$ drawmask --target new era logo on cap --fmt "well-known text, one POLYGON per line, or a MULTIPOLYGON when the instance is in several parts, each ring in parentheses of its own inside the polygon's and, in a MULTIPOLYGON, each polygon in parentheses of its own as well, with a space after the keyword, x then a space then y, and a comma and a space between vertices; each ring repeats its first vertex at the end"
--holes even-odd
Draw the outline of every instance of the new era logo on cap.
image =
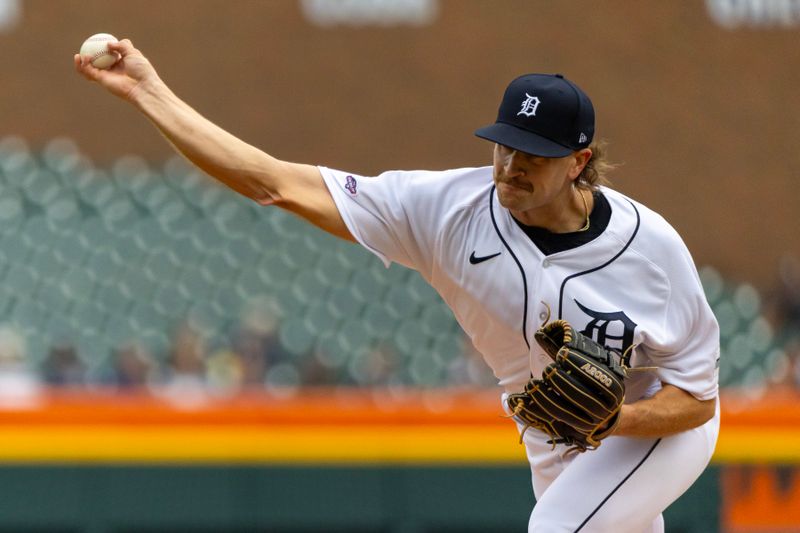
POLYGON ((546 157, 563 157, 576 150, 588 147, 594 135, 594 110, 590 99, 577 85, 558 74, 527 74, 514 79, 506 89, 494 124, 479 129, 474 133, 479 137, 531 154, 546 157))

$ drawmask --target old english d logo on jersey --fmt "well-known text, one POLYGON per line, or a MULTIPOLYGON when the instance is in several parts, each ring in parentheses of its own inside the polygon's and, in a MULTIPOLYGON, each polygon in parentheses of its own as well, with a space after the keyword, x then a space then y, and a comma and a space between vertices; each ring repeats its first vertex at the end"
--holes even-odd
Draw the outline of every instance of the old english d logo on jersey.
POLYGON ((611 312, 600 312, 591 309, 574 300, 577 305, 584 313, 592 318, 581 332, 583 334, 599 343, 600 345, 620 349, 623 353, 633 345, 634 335, 637 324, 630 319, 623 311, 611 312), (616 332, 621 334, 612 334, 616 332))

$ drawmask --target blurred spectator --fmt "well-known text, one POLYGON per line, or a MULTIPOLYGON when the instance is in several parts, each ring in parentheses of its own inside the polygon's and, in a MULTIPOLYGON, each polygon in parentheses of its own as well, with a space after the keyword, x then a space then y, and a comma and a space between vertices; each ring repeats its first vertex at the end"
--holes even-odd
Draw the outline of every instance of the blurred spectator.
POLYGON ((50 385, 70 387, 71 386, 81 386, 86 384, 86 369, 84 364, 78 356, 77 352, 73 344, 65 342, 57 344, 50 348, 46 359, 43 365, 43 376, 46 383, 50 385))
POLYGON ((182 323, 175 332, 169 354, 163 384, 159 383, 154 390, 186 408, 191 408, 207 402, 206 373, 206 345, 203 333, 196 330, 187 323, 182 323))
POLYGON ((117 348, 114 352, 114 364, 115 368, 114 379, 114 384, 119 387, 123 388, 136 387, 143 387, 153 383, 157 369, 156 364, 151 355, 142 344, 131 342, 117 348))
POLYGON ((277 304, 273 299, 263 297, 253 299, 248 302, 242 313, 239 327, 232 339, 232 351, 237 354, 241 362, 242 374, 241 384, 246 387, 263 387, 270 366, 292 357, 281 346, 277 334, 279 322, 277 304))
POLYGON ((176 330, 168 359, 168 366, 166 380, 169 385, 177 385, 183 387, 204 387, 205 383, 206 363, 206 351, 205 340, 202 334, 186 323, 182 323, 176 330))
POLYGON ((10 326, 1 326, 0 331, 0 406, 7 407, 23 407, 35 402, 41 389, 39 377, 29 366, 26 361, 26 346, 22 335, 10 326))
POLYGON ((773 321, 778 328, 795 335, 800 331, 800 258, 793 254, 786 254, 780 259, 777 284, 772 295, 771 302, 773 321))
POLYGON ((206 367, 206 377, 208 385, 216 392, 227 393, 233 393, 237 391, 241 388, 244 377, 244 367, 242 359, 239 354, 227 348, 223 348, 215 352, 209 357, 206 367))

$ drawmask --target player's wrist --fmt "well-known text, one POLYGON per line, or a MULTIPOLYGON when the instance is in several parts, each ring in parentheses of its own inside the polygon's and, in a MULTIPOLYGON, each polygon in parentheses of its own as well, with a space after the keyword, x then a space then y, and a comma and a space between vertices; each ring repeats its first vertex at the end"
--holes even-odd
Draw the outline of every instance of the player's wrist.
POLYGON ((155 75, 138 81, 126 95, 126 100, 142 111, 146 113, 160 102, 164 102, 168 100, 172 94, 164 82, 158 76, 155 75))

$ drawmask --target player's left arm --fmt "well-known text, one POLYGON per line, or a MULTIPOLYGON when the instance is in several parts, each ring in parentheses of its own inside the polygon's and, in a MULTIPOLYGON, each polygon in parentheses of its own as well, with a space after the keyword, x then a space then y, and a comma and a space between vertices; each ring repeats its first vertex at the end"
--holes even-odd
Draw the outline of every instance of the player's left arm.
POLYGON ((665 383, 660 391, 651 397, 628 404, 623 405, 621 409, 619 423, 613 434, 620 436, 643 437, 662 437, 682 432, 699 426, 713 418, 716 408, 716 398, 708 400, 700 400, 684 390, 675 386, 665 383))

